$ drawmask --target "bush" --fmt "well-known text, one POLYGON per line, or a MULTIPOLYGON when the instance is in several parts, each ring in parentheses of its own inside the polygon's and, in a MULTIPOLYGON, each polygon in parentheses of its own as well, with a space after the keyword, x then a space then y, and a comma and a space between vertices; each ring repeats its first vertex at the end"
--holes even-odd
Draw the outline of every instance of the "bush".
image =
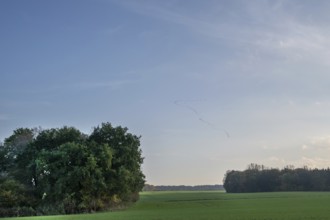
POLYGON ((18 217, 29 216, 33 216, 37 215, 37 213, 32 207, 28 207, 24 206, 22 207, 11 207, 3 208, 5 207, 0 207, 0 217, 18 217))
POLYGON ((0 203, 0 207, 4 207, 6 208, 13 207, 17 207, 27 202, 26 193, 24 186, 13 179, 8 179, 6 180, 0 184, 0 199, 1 197, 0 203))

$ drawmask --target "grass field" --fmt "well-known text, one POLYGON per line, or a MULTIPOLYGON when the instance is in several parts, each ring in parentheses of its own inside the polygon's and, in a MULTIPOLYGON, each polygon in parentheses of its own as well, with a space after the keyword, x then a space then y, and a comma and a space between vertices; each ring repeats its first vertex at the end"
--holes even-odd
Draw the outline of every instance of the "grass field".
POLYGON ((330 193, 326 192, 305 192, 263 193, 229 194, 222 192, 216 192, 154 192, 142 193, 140 201, 130 208, 124 211, 109 212, 81 215, 53 216, 18 218, 8 218, 8 220, 21 219, 28 220, 32 219, 39 220, 109 220, 184 220, 210 220, 214 219, 243 220, 247 219, 252 220, 269 220, 273 219, 284 220, 288 219, 292 220, 315 220, 330 219, 330 193))

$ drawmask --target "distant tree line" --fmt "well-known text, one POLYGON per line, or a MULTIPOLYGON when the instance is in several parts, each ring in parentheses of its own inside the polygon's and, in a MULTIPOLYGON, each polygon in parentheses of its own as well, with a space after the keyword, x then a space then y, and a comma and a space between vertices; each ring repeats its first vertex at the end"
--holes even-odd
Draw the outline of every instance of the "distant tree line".
POLYGON ((224 189, 222 185, 198 185, 194 186, 180 185, 155 185, 145 184, 143 191, 203 191, 218 190, 222 190, 224 189))
POLYGON ((119 127, 114 127, 109 123, 105 123, 94 128, 91 134, 87 135, 72 127, 64 127, 57 129, 38 129, 20 128, 14 131, 12 135, 4 140, 0 145, 0 216, 15 216, 38 215, 61 214, 91 212, 117 207, 137 200, 139 191, 143 189, 145 177, 140 169, 143 161, 139 137, 129 133, 127 128, 119 127))
POLYGON ((224 178, 224 187, 227 192, 231 193, 254 192, 264 192, 287 191, 330 191, 330 169, 310 169, 307 167, 299 168, 295 168, 292 166, 288 166, 282 169, 267 168, 262 165, 250 164, 246 170, 242 171, 227 171, 224 178))

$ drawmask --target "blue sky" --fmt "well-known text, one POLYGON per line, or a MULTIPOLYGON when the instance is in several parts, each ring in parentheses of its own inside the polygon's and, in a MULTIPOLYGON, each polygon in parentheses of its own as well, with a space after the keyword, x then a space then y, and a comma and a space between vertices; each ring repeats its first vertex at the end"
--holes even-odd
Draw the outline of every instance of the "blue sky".
POLYGON ((128 127, 130 132, 141 136, 142 148, 145 159, 143 169, 149 184, 220 184, 226 170, 243 169, 250 163, 258 163, 270 167, 281 167, 288 165, 316 167, 321 168, 330 166, 330 73, 330 13, 330 2, 305 0, 225 1, 214 0, 196 1, 170 0, 166 1, 154 0, 117 1, 107 0, 51 0, 45 1, 1 0, 0 8, 0 141, 9 136, 18 127, 50 127, 73 126, 88 134, 92 127, 104 122, 128 127))

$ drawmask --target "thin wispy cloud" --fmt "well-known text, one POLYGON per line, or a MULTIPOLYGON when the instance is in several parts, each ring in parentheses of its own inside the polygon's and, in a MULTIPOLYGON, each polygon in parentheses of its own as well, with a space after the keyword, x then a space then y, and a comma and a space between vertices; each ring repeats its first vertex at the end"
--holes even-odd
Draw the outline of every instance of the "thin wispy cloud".
POLYGON ((106 35, 111 36, 115 35, 120 33, 120 32, 124 27, 121 25, 119 25, 119 26, 111 28, 107 28, 104 32, 106 35))
POLYGON ((325 168, 329 168, 330 166, 330 159, 324 157, 320 157, 316 156, 317 157, 303 156, 294 160, 290 159, 286 159, 282 157, 272 156, 264 160, 261 161, 266 164, 267 164, 271 167, 276 168, 283 168, 286 166, 291 165, 297 168, 300 168, 306 166, 313 169, 316 168, 320 169, 325 168))
MULTIPOLYGON (((164 4, 158 1, 144 1, 138 3, 133 1, 127 1, 119 3, 137 13, 186 27, 192 31, 212 38, 224 40, 229 44, 247 47, 253 47, 265 52, 274 54, 283 58, 294 61, 310 61, 325 64, 329 64, 330 52, 330 31, 326 29, 322 26, 311 22, 307 23, 301 21, 304 11, 296 11, 295 4, 288 4, 281 1, 267 1, 263 2, 257 1, 241 2, 242 4, 230 6, 232 11, 238 10, 243 15, 237 14, 231 18, 225 17, 219 14, 221 11, 214 13, 208 11, 203 14, 190 14, 181 8, 177 9, 174 4, 164 4), (292 14, 293 10, 297 14, 292 14)), ((226 6, 226 2, 217 2, 210 8, 217 8, 218 4, 226 6)))
POLYGON ((330 154, 330 135, 325 135, 327 136, 319 136, 310 138, 310 141, 307 143, 302 145, 302 150, 307 151, 329 151, 330 154))
MULTIPOLYGON (((106 79, 108 80, 99 81, 95 80, 76 82, 69 82, 58 84, 54 83, 48 87, 37 87, 26 89, 17 90, 21 93, 39 94, 44 93, 52 93, 58 91, 62 91, 62 92, 66 91, 79 90, 86 90, 105 89, 118 90, 126 87, 127 86, 138 83, 140 81, 136 80, 127 79, 121 80, 110 80, 106 79)), ((46 102, 44 102, 44 104, 49 104, 46 102)))
POLYGON ((319 168, 317 169, 326 168, 330 168, 330 159, 322 157, 302 157, 300 161, 299 160, 300 166, 306 166, 310 168, 319 168))
POLYGON ((137 13, 172 23, 183 26, 197 33, 210 37, 223 39, 232 41, 234 39, 237 41, 247 43, 252 43, 245 40, 242 36, 244 30, 240 27, 236 27, 231 24, 228 24, 226 21, 217 23, 212 22, 205 20, 203 20, 203 16, 199 19, 190 14, 180 13, 180 11, 174 10, 176 8, 172 6, 172 10, 166 7, 158 1, 144 2, 145 3, 131 1, 127 1, 123 2, 121 0, 120 4, 129 9, 137 13))
POLYGON ((0 114, 0 121, 7 121, 11 119, 9 115, 4 114, 0 114))
POLYGON ((74 83, 72 86, 77 89, 81 89, 85 90, 86 89, 91 89, 108 88, 113 90, 117 90, 125 87, 132 84, 137 83, 137 81, 131 80, 113 80, 109 81, 98 81, 84 82, 74 83))

